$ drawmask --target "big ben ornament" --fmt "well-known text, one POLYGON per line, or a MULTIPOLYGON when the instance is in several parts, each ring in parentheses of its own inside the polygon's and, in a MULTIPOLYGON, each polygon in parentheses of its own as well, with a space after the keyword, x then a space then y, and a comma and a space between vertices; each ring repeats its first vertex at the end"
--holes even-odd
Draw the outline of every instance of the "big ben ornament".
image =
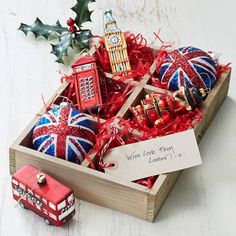
POLYGON ((104 37, 105 41, 105 46, 108 53, 112 72, 115 75, 119 74, 123 72, 124 76, 125 74, 126 76, 131 69, 127 51, 127 46, 124 34, 117 26, 116 22, 113 17, 112 15, 112 11, 110 9, 105 11, 104 16, 105 14, 105 33, 104 37))

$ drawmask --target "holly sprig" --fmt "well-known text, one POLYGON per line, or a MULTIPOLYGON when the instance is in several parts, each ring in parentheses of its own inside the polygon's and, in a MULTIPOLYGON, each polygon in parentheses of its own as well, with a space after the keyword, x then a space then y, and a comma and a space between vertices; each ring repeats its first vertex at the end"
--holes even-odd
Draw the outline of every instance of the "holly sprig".
POLYGON ((75 6, 71 8, 76 14, 74 19, 70 17, 67 21, 67 27, 63 27, 59 21, 58 21, 53 25, 44 24, 41 20, 37 17, 35 21, 32 25, 28 25, 23 23, 20 24, 19 30, 23 31, 26 36, 30 32, 34 33, 35 38, 42 37, 49 41, 49 35, 53 35, 58 37, 58 44, 51 44, 52 48, 51 53, 57 57, 56 62, 60 63, 65 64, 64 58, 68 55, 68 49, 71 48, 77 52, 79 52, 89 47, 89 41, 92 36, 91 30, 82 28, 82 25, 87 22, 91 21, 91 17, 92 11, 89 10, 88 5, 90 3, 95 2, 95 0, 78 0, 75 6))

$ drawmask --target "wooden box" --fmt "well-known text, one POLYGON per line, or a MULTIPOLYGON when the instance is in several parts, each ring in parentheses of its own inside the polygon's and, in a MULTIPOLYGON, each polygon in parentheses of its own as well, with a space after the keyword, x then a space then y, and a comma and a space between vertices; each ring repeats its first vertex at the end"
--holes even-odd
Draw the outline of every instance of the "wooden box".
MULTIPOLYGON (((88 168, 89 164, 85 159, 82 165, 78 165, 35 151, 32 147, 32 129, 38 120, 39 115, 36 115, 31 122, 25 129, 11 146, 9 152, 10 175, 14 174, 21 167, 26 164, 31 164, 43 170, 74 190, 76 197, 80 199, 106 207, 152 222, 153 222, 161 207, 168 196, 181 171, 178 171, 167 174, 160 175, 155 182, 151 190, 146 187, 132 182, 125 182, 107 174, 88 168)), ((195 127, 195 134, 198 141, 199 142, 227 95, 230 78, 230 70, 222 73, 215 86, 205 101, 201 109, 203 113, 203 119, 195 127)), ((142 96, 146 93, 153 91, 157 91, 158 89, 149 85, 149 76, 147 75, 136 87, 118 114, 126 119, 129 115, 129 106, 135 104, 138 97, 142 96)), ((53 98, 60 96, 68 85, 64 82, 52 97, 53 98)), ((44 108, 40 110, 39 114, 43 114, 45 110, 44 108)), ((154 64, 150 70, 153 70, 154 64)))

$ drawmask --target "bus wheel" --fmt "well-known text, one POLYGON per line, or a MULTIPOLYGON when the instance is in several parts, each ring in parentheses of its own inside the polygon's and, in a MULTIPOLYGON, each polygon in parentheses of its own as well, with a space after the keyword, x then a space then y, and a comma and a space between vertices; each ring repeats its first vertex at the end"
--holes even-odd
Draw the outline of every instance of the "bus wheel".
POLYGON ((51 225, 50 221, 48 219, 44 218, 44 222, 48 225, 51 225))
POLYGON ((21 202, 19 202, 20 207, 24 209, 26 209, 25 205, 21 202))

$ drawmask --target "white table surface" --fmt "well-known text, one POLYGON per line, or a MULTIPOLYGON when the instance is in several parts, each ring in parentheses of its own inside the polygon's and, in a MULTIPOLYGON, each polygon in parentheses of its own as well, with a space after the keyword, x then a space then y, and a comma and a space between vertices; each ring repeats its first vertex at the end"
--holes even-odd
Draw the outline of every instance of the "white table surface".
MULTIPOLYGON (((0 235, 22 235, 26 236, 51 235, 100 235, 104 236, 109 235, 214 235, 236 235, 235 221, 236 217, 236 115, 236 84, 233 72, 228 96, 201 142, 200 149, 204 165, 184 171, 166 202, 155 222, 149 223, 121 213, 82 201, 77 200, 77 214, 63 229, 45 225, 42 219, 30 211, 25 211, 20 208, 16 208, 11 193, 10 180, 8 164, 8 147, 27 124, 42 105, 41 93, 47 100, 59 85, 60 76, 58 70, 68 73, 69 69, 54 62, 55 58, 50 52, 51 48, 45 40, 34 40, 32 36, 26 37, 17 29, 21 22, 32 23, 37 16, 46 23, 54 23, 58 18, 62 23, 75 14, 69 9, 75 4, 75 0, 44 0, 38 1, 26 0, 22 1, 16 0, 0 0, 0 102, 1 106, 0 143, 0 235)), ((205 50, 211 50, 222 53, 221 62, 236 62, 236 12, 235 14, 236 4, 234 0, 217 1, 213 0, 134 0, 97 0, 97 3, 89 6, 95 10, 92 16, 93 22, 93 34, 102 34, 103 30, 102 12, 107 8, 112 8, 120 28, 141 33, 150 40, 153 38, 153 32, 161 28, 161 35, 167 41, 175 41, 178 46, 191 45, 196 46, 205 50)))

